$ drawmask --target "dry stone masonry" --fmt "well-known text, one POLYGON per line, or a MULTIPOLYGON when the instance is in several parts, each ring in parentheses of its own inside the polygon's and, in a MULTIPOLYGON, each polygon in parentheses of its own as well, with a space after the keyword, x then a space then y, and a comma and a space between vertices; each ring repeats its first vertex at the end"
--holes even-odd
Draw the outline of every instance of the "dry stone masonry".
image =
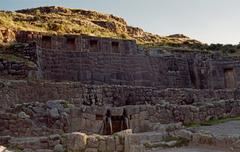
POLYGON ((19 42, 27 42, 36 41, 38 46, 36 50, 38 57, 39 69, 38 73, 40 78, 44 79, 60 81, 78 81, 91 84, 110 84, 140 86, 155 86, 163 88, 185 88, 208 89, 214 89, 235 88, 239 86, 240 65, 238 59, 228 58, 212 54, 205 53, 171 54, 165 54, 151 53, 147 55, 141 52, 138 48, 135 41, 129 40, 122 40, 107 38, 92 37, 83 35, 79 36, 75 35, 51 36, 42 33, 26 32, 21 31, 17 33, 16 37, 19 42))
MULTIPOLYGON (((198 149, 194 146, 205 146, 217 151, 216 147, 220 148, 225 151, 239 152, 239 134, 235 137, 219 137, 215 134, 202 133, 200 128, 187 128, 192 124, 201 124, 207 121, 231 118, 237 118, 240 114, 240 91, 239 87, 240 77, 240 59, 223 57, 217 54, 192 52, 184 53, 175 52, 163 53, 164 51, 141 52, 135 41, 96 37, 84 35, 49 35, 45 33, 26 31, 16 31, 15 38, 17 43, 6 51, 22 57, 23 62, 16 62, 11 58, 0 58, 0 125, 0 145, 0 149, 7 151, 42 152, 135 152, 174 151, 173 147, 192 146, 185 149, 198 149), (108 119, 107 111, 111 112, 112 135, 105 135, 104 128, 108 119), (130 129, 122 130, 123 113, 129 121, 130 129), (32 67, 26 64, 25 59, 38 66, 32 67)), ((5 31, 0 29, 0 40, 7 35, 5 31)))

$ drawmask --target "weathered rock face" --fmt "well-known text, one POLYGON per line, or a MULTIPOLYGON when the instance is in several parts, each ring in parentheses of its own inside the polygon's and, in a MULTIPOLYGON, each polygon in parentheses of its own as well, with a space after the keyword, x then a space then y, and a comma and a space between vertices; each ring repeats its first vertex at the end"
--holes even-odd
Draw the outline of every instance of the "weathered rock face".
POLYGON ((15 41, 15 35, 14 31, 11 30, 6 28, 0 27, 0 43, 7 43, 15 41))
POLYGON ((117 22, 113 22, 101 21, 93 21, 93 23, 97 24, 97 25, 102 27, 108 29, 113 32, 126 33, 127 31, 126 25, 121 24, 117 22))
POLYGON ((130 27, 130 25, 127 29, 130 36, 131 35, 133 37, 141 37, 146 36, 144 31, 142 29, 135 27, 130 27))
POLYGON ((72 152, 76 152, 83 151, 85 148, 87 144, 87 135, 83 133, 75 132, 73 133, 69 133, 71 134, 67 135, 66 139, 67 145, 67 149, 72 152))

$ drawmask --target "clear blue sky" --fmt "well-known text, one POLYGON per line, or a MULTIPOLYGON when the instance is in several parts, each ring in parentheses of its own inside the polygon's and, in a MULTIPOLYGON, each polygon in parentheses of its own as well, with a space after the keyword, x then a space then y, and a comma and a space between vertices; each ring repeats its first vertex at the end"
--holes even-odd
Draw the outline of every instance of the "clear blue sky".
POLYGON ((72 8, 79 8, 91 10, 94 10, 105 13, 112 14, 123 17, 131 25, 141 27, 146 31, 162 35, 168 35, 178 33, 184 34, 207 43, 227 43, 238 44, 240 41, 240 0, 0 0, 0 10, 12 10, 42 6, 62 6, 72 8))

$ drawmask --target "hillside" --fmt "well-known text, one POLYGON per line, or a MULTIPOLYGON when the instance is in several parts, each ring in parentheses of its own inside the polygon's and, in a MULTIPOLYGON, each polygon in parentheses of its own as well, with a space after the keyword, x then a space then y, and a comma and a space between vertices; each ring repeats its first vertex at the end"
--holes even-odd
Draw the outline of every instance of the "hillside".
POLYGON ((90 11, 78 9, 72 9, 53 6, 48 7, 42 7, 29 9, 19 10, 14 12, 6 11, 0 11, 0 54, 1 52, 1 44, 6 44, 15 40, 14 32, 21 30, 44 32, 52 34, 85 34, 95 36, 104 37, 108 37, 124 39, 131 39, 136 40, 139 46, 142 46, 143 50, 148 52, 153 49, 174 50, 183 50, 212 51, 217 51, 225 55, 236 56, 240 56, 240 45, 232 45, 212 44, 210 45, 202 43, 201 42, 190 38, 182 34, 175 34, 168 36, 161 36, 154 34, 146 32, 141 28, 129 26, 126 21, 122 18, 113 15, 105 14, 94 11, 90 11))
MULTIPOLYGON (((122 18, 111 15, 99 13, 94 11, 90 11, 77 9, 72 9, 60 7, 50 6, 52 7, 42 7, 30 9, 20 10, 13 12, 0 11, 0 27, 4 27, 9 28, 13 30, 26 30, 46 32, 57 34, 71 33, 74 34, 85 34, 104 37, 108 37, 134 39, 140 44, 156 45, 171 45, 194 44, 201 45, 201 42, 191 39, 190 38, 180 34, 173 35, 164 37, 146 32, 141 28, 129 26, 126 21, 122 18)), ((0 39, 4 36, 0 35, 0 39)))

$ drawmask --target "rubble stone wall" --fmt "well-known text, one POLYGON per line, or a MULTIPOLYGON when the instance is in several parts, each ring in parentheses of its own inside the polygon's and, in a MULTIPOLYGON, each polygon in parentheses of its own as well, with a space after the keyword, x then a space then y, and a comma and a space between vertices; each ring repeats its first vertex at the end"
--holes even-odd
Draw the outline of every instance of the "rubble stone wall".
POLYGON ((44 136, 52 134, 59 134, 78 131, 88 133, 92 133, 103 134, 103 130, 106 111, 109 109, 112 114, 112 122, 116 129, 121 127, 115 118, 117 117, 121 117, 125 108, 127 112, 130 123, 130 127, 135 133, 153 131, 161 131, 163 124, 176 123, 181 122, 185 124, 194 123, 192 122, 199 123, 204 122, 208 120, 215 119, 238 116, 240 113, 240 104, 239 100, 223 100, 210 103, 200 103, 189 105, 178 105, 163 101, 156 105, 132 105, 120 107, 106 107, 84 106, 78 107, 70 105, 64 101, 55 101, 48 101, 46 104, 42 103, 31 103, 17 104, 0 112, 0 120, 1 124, 0 131, 0 136, 5 136, 9 135, 18 137, 22 136, 26 137, 31 136, 44 136))
POLYGON ((25 62, 21 61, 15 61, 11 60, 3 59, 0 58, 0 78, 4 78, 4 76, 9 77, 7 78, 21 79, 25 79, 29 76, 30 72, 30 71, 35 70, 37 70, 33 68, 35 67, 30 67, 25 64, 25 62))
POLYGON ((64 108, 65 103, 60 101, 59 102, 51 101, 46 102, 48 103, 43 103, 35 102, 31 103, 17 104, 10 107, 9 108, 1 109, 0 114, 0 121, 1 125, 0 130, 0 136, 7 136, 7 135, 16 137, 43 136, 53 134, 59 134, 63 133, 68 132, 69 128, 68 115, 70 111, 66 105, 64 108))
POLYGON ((161 89, 153 87, 138 87, 119 85, 88 85, 77 82, 50 82, 46 81, 42 82, 30 81, 0 81, 0 101, 2 107, 9 107, 10 105, 36 101, 41 102, 45 102, 49 100, 54 100, 59 99, 66 100, 70 103, 77 105, 100 106, 98 107, 105 106, 116 107, 128 105, 156 104, 163 100, 176 104, 191 104, 195 103, 204 102, 210 103, 213 101, 219 100, 236 99, 234 100, 240 99, 239 89, 229 90, 211 90, 181 89, 161 89))
POLYGON ((133 135, 130 133, 126 133, 126 135, 122 135, 119 133, 118 135, 110 136, 92 135, 88 135, 84 133, 76 132, 72 132, 74 133, 59 134, 55 134, 38 137, 25 137, 18 138, 10 136, 0 136, 0 144, 4 145, 8 147, 11 147, 11 152, 12 150, 17 151, 39 151, 60 152, 64 151, 79 152, 132 152, 130 151, 129 151, 127 146, 131 146, 126 142, 125 138, 130 135, 133 135))
MULTIPOLYGON (((113 116, 121 116, 125 108, 129 116, 131 129, 135 132, 146 132, 161 129, 159 124, 164 124, 181 122, 185 124, 195 123, 199 123, 207 121, 213 119, 219 119, 221 118, 238 116, 240 113, 240 105, 239 100, 224 100, 220 101, 216 101, 211 103, 205 103, 189 105, 181 105, 171 104, 167 102, 163 102, 156 105, 142 105, 128 106, 116 108, 109 108, 111 111, 113 116)), ((78 108, 72 109, 71 114, 71 127, 72 131, 92 132, 96 133, 101 134, 101 130, 103 126, 103 119, 99 119, 99 115, 104 117, 107 110, 107 108, 83 107, 85 108, 78 108)))
POLYGON ((31 42, 33 43, 17 43, 5 49, 7 50, 3 51, 8 54, 11 54, 19 56, 23 58, 24 59, 30 60, 31 61, 35 63, 37 63, 37 54, 36 47, 37 47, 35 42, 31 42))

